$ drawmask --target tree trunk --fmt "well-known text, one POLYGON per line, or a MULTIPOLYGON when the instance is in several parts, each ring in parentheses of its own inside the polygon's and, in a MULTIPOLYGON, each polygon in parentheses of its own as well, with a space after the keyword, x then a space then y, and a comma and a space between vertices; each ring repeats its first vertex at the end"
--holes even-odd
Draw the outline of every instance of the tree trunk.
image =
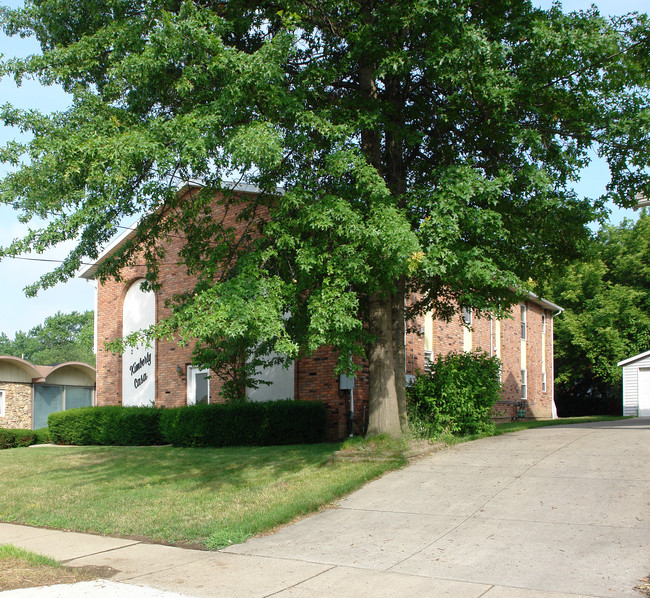
POLYGON ((396 393, 400 426, 403 433, 408 432, 408 421, 406 407, 406 361, 405 338, 405 312, 404 308, 405 294, 405 279, 401 278, 398 282, 397 289, 391 296, 392 310, 392 338, 396 393))
MULTIPOLYGON (((392 294, 382 295, 375 293, 369 297, 369 331, 375 339, 368 349, 369 371, 369 414, 368 435, 387 434, 398 438, 402 433, 397 391, 393 323, 392 294)), ((382 143, 381 136, 377 128, 369 128, 361 130, 361 148, 368 162, 374 166, 379 174, 383 177, 382 158, 382 143)), ((359 83, 361 95, 371 104, 378 100, 378 90, 374 77, 376 66, 363 58, 359 65, 359 83)))
POLYGON ((391 297, 372 294, 369 299, 369 330, 376 340, 370 345, 368 354, 369 364, 369 416, 368 435, 385 434, 396 437, 401 436, 401 430, 395 379, 395 365, 393 355, 392 304, 391 297))

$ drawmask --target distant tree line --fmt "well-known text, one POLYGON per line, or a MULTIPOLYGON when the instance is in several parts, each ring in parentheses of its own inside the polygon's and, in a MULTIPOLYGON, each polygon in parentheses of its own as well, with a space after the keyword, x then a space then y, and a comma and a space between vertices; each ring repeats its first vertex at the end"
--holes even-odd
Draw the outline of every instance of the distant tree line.
POLYGON ((77 361, 95 366, 95 356, 93 351, 94 323, 93 311, 65 313, 59 311, 54 315, 46 318, 43 324, 39 324, 27 332, 17 331, 13 340, 8 337, 4 332, 0 332, 0 355, 9 355, 23 358, 37 365, 50 365, 70 361, 77 361))
POLYGON ((604 226, 594 236, 587 248, 587 257, 573 263, 544 289, 545 296, 549 296, 566 310, 555 322, 555 344, 556 402, 560 416, 620 413, 622 404, 622 372, 616 363, 650 349, 650 216, 644 211, 636 221, 625 220, 620 226, 604 226))

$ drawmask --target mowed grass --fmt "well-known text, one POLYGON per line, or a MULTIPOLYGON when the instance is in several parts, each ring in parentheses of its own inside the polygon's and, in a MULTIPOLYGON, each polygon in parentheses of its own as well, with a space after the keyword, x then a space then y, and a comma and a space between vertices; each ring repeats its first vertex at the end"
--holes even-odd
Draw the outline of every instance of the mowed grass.
POLYGON ((54 560, 8 544, 0 544, 0 592, 13 589, 43 586, 63 583, 67 584, 109 576, 115 572, 106 567, 65 567, 54 560))
POLYGON ((340 444, 280 446, 213 449, 182 449, 170 447, 40 447, 0 450, 0 521, 111 535, 142 537, 158 542, 215 549, 238 542, 314 511, 387 471, 404 464, 401 458, 377 462, 330 462, 330 457, 340 444))

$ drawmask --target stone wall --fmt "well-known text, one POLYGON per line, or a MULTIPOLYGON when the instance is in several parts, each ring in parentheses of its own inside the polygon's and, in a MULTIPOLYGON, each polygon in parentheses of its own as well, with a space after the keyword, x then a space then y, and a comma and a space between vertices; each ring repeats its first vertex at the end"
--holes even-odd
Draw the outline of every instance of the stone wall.
POLYGON ((0 382, 0 390, 5 390, 5 417, 0 418, 0 427, 4 428, 25 429, 32 429, 32 385, 28 383, 16 383, 0 382))

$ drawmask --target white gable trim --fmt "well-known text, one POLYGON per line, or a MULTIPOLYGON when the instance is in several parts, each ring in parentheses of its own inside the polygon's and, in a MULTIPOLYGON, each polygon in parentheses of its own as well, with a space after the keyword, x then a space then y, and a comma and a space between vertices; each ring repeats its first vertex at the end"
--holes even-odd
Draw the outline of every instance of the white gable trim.
POLYGON ((617 363, 617 366, 622 367, 620 366, 625 366, 638 360, 644 359, 646 357, 650 356, 650 350, 632 357, 621 361, 617 363))

